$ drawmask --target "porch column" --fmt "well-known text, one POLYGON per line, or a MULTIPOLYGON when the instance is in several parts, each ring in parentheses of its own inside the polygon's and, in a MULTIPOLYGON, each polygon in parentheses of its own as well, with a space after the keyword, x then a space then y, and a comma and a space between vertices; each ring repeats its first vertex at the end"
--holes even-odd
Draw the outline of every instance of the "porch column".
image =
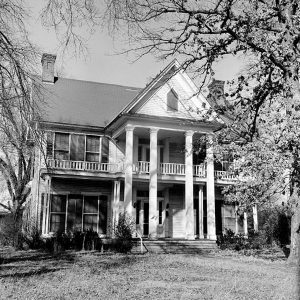
POLYGON ((46 214, 44 215, 45 221, 45 223, 44 234, 48 234, 50 230, 50 210, 51 192, 51 176, 47 176, 47 184, 46 201, 46 214))
POLYGON ((199 185, 199 238, 202 239, 204 238, 204 234, 203 221, 203 186, 199 185))
POLYGON ((119 216, 119 212, 120 194, 120 188, 121 182, 117 180, 115 181, 114 182, 114 190, 113 207, 113 225, 118 223, 119 216))
POLYGON ((238 218, 238 206, 239 205, 235 204, 235 234, 237 235, 239 233, 238 218))
POLYGON ((214 169, 214 162, 213 141, 213 137, 212 135, 208 135, 207 140, 207 148, 206 152, 207 166, 207 227, 208 239, 215 240, 216 240, 216 234, 215 213, 215 190, 214 169))
POLYGON ((156 238, 157 234, 158 217, 157 212, 157 139, 158 129, 154 128, 150 128, 150 167, 149 196, 149 237, 152 238, 156 238))
POLYGON ((244 220, 243 221, 244 233, 247 237, 248 234, 248 227, 247 216, 247 212, 244 212, 244 220))
POLYGON ((254 231, 257 232, 258 232, 258 219, 257 208, 257 204, 256 204, 252 207, 253 213, 253 219, 254 231))
POLYGON ((125 161, 125 177, 124 204, 125 212, 130 216, 132 216, 132 208, 133 210, 132 201, 132 183, 133 161, 133 133, 134 127, 130 125, 125 126, 126 136, 126 140, 125 161))
POLYGON ((186 238, 189 239, 194 239, 195 234, 194 233, 194 222, 193 199, 193 147, 192 143, 194 131, 187 131, 185 134, 185 215, 186 221, 185 219, 186 227, 186 238))

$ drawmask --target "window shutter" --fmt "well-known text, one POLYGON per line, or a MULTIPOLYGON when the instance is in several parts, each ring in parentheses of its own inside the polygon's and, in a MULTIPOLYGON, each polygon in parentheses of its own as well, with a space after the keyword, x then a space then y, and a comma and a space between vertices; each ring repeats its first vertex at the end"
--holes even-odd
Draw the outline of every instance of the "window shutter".
POLYGON ((46 156, 49 158, 53 158, 53 141, 54 133, 52 132, 47 132, 46 135, 46 156))

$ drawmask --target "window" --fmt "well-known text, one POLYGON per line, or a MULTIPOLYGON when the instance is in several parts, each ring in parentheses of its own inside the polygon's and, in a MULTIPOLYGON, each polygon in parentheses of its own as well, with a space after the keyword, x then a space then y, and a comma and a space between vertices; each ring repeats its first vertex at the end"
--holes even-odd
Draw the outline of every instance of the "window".
POLYGON ((67 220, 67 230, 70 231, 78 230, 82 230, 82 216, 83 196, 81 195, 74 195, 70 194, 68 197, 68 201, 67 220))
POLYGON ((70 194, 71 195, 52 195, 51 199, 50 214, 50 232, 65 231, 83 230, 84 231, 92 229, 92 230, 101 234, 106 234, 107 228, 107 217, 108 195, 95 196, 70 194))
POLYGON ((73 134, 71 135, 70 144, 70 160, 75 161, 84 161, 85 151, 85 136, 83 135, 73 134))
POLYGON ((100 138, 97 136, 86 136, 86 161, 93 162, 99 162, 100 160, 99 151, 100 153, 100 138))
POLYGON ((51 203, 50 220, 50 232, 64 231, 65 229, 66 206, 66 195, 52 195, 51 203))
POLYGON ((108 163, 109 153, 109 142, 108 138, 104 137, 102 137, 102 145, 101 158, 101 162, 104 163, 108 163))
POLYGON ((167 110, 170 111, 178 111, 178 96, 176 92, 172 89, 168 92, 167 97, 167 110))
POLYGON ((56 159, 63 160, 69 160, 69 134, 65 133, 55 133, 54 155, 55 160, 56 159))
POLYGON ((84 199, 84 203, 83 222, 83 229, 84 231, 92 229, 93 231, 97 231, 98 215, 98 196, 85 196, 84 199))

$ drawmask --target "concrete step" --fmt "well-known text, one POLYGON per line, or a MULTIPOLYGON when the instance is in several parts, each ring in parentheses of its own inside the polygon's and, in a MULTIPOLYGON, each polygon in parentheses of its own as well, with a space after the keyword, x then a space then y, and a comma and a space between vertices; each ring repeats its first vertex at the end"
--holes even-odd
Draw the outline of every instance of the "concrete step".
POLYGON ((217 245, 215 241, 205 240, 191 240, 193 241, 185 240, 149 240, 145 239, 147 240, 143 240, 143 244, 141 249, 140 242, 136 240, 133 250, 132 248, 132 253, 143 253, 147 252, 154 253, 200 253, 207 252, 212 250, 217 249, 217 245))

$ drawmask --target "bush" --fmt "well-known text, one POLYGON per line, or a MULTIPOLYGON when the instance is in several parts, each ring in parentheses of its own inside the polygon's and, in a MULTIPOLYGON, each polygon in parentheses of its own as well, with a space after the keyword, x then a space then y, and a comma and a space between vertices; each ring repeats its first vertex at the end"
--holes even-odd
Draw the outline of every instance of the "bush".
POLYGON ((0 245, 3 246, 14 246, 14 241, 16 232, 15 231, 15 226, 13 216, 10 214, 7 215, 0 219, 0 245))
POLYGON ((133 246, 133 242, 132 237, 134 228, 134 224, 131 218, 125 213, 120 213, 119 215, 119 219, 117 223, 114 227, 115 245, 116 251, 120 252, 121 253, 127 253, 131 250, 133 246))
POLYGON ((225 233, 218 236, 217 243, 221 250, 228 249, 234 250, 238 251, 246 249, 260 249, 264 247, 268 246, 264 233, 260 232, 256 232, 253 230, 249 230, 248 235, 249 236, 246 236, 242 234, 237 234, 237 235, 230 229, 225 229, 225 233))
POLYGON ((45 241, 41 236, 39 230, 35 227, 28 231, 24 231, 22 234, 22 244, 23 248, 25 248, 27 247, 31 249, 43 249, 45 246, 45 241))
POLYGON ((271 244, 274 242, 281 247, 285 245, 290 244, 291 220, 289 210, 286 206, 280 205, 274 207, 266 209, 260 212, 260 221, 261 227, 264 232, 268 243, 271 244))

